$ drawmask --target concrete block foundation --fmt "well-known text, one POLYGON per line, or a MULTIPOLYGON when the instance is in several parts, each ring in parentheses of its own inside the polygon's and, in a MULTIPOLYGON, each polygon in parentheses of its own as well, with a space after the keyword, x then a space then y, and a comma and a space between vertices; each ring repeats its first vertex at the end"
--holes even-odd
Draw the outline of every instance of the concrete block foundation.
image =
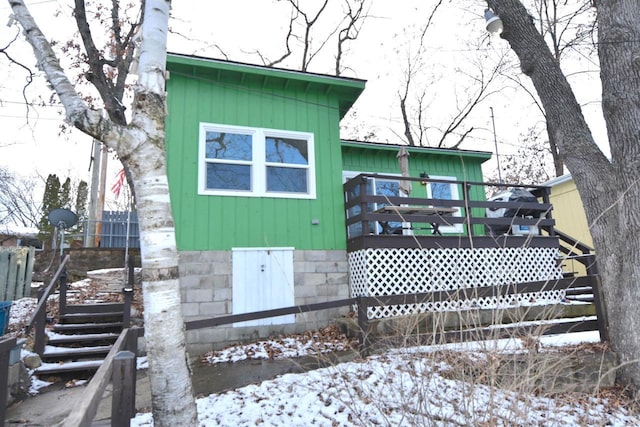
MULTIPOLYGON (((222 316, 232 314, 233 304, 232 251, 182 251, 180 256, 181 296, 185 322, 222 316)), ((293 260, 295 305, 311 304, 349 298, 348 267, 346 251, 295 250, 293 260)), ((295 314, 295 323, 265 326, 236 327, 229 325, 187 331, 187 347, 191 356, 222 348, 230 344, 295 333, 321 328, 349 312, 350 307, 295 314)))

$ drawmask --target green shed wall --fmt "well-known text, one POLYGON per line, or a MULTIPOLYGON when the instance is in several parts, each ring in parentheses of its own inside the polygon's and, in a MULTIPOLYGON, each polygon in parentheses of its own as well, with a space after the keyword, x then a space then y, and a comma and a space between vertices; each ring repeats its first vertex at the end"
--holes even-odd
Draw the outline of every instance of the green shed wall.
POLYGON ((325 87, 307 82, 289 80, 260 75, 170 65, 170 78, 167 83, 168 101, 167 134, 167 162, 178 249, 183 250, 227 250, 233 247, 263 247, 292 246, 298 249, 346 249, 341 180, 342 162, 339 135, 340 107, 341 99, 325 87), (198 195, 198 162, 199 126, 201 122, 308 132, 314 133, 316 188, 315 200, 198 195), (320 220, 318 225, 311 225, 314 219, 320 220))
MULTIPOLYGON (((444 150, 440 153, 418 149, 409 149, 409 175, 418 178, 421 172, 425 172, 431 176, 452 176, 459 180, 483 182, 481 164, 488 159, 488 155, 477 155, 463 151, 457 152, 449 150, 444 150)), ((370 148, 359 146, 355 147, 347 144, 343 148, 343 170, 373 173, 401 174, 397 157, 398 147, 389 148, 383 147, 370 148)), ((426 197, 426 187, 413 183, 411 197, 426 197)), ((477 200, 484 200, 484 193, 475 191, 470 196, 477 200)), ((459 188, 460 196, 463 188, 459 188)))

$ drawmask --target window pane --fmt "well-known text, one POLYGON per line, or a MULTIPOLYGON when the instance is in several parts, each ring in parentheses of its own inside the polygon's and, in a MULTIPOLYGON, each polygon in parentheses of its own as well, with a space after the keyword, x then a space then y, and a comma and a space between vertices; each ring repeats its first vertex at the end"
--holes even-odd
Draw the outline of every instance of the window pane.
POLYGON ((430 186, 431 186, 432 198, 436 199, 440 199, 451 200, 452 198, 452 185, 445 183, 431 183, 430 186))
POLYGON ((308 193, 307 174, 307 169, 276 167, 267 167, 267 191, 272 192, 281 192, 304 193, 308 193))
POLYGON ((268 137, 266 139, 266 161, 269 162, 291 164, 304 165, 308 165, 308 149, 306 140, 300 140, 284 138, 268 137))
POLYGON ((391 197, 395 197, 399 196, 399 181, 384 181, 376 178, 375 185, 376 191, 376 195, 382 195, 391 197))
POLYGON ((251 190, 251 167, 248 165, 241 165, 217 163, 207 163, 206 184, 208 189, 246 190, 251 190))
MULTIPOLYGON (((376 179, 375 182, 375 187, 376 195, 379 195, 391 197, 395 197, 399 196, 399 181, 387 181, 376 179)), ((379 223, 382 234, 402 234, 402 222, 385 221, 379 223)), ((378 203, 377 206, 379 208, 391 203, 378 203)))
POLYGON ((206 131, 206 150, 205 154, 207 159, 243 160, 248 161, 252 161, 252 136, 247 134, 240 134, 212 131, 206 131))

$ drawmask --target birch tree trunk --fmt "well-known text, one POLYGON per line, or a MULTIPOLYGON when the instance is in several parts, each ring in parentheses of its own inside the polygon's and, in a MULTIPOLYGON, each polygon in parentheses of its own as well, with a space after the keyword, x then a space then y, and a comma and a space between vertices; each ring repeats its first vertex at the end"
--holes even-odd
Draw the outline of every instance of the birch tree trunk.
POLYGON ((170 0, 146 0, 139 70, 139 80, 135 88, 131 125, 123 126, 106 119, 107 115, 89 108, 75 90, 67 77, 49 43, 37 26, 22 0, 9 0, 15 18, 22 27, 27 40, 33 48, 39 68, 45 72, 47 79, 58 95, 65 108, 67 121, 80 130, 101 141, 114 150, 130 173, 136 193, 140 225, 146 345, 148 353, 154 422, 155 426, 196 426, 197 417, 187 358, 179 288, 178 255, 166 173, 165 134, 165 73, 166 47, 170 6, 170 0))
POLYGON ((640 45, 640 4, 635 0, 613 0, 596 2, 598 34, 598 49, 601 71, 603 109, 612 157, 609 161, 596 145, 579 105, 569 84, 520 0, 487 0, 487 4, 502 18, 504 29, 501 37, 508 41, 520 60, 522 72, 530 77, 542 102, 562 159, 572 174, 584 205, 594 243, 603 285, 608 316, 611 345, 618 355, 621 363, 617 378, 624 383, 640 387, 640 311, 636 308, 640 297, 640 157, 640 45))

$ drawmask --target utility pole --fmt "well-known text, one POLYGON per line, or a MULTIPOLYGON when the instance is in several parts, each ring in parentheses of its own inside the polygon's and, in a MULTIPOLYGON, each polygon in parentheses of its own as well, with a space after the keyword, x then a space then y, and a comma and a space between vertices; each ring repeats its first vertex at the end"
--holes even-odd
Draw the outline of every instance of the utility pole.
POLYGON ((102 219, 105 201, 107 168, 108 154, 108 149, 105 144, 101 143, 101 150, 100 175, 100 183, 98 193, 98 203, 96 209, 96 227, 94 243, 94 247, 100 247, 100 239, 102 224, 102 219))
POLYGON ((503 184, 501 173, 500 160, 498 151, 498 147, 496 134, 495 123, 493 107, 490 107, 492 124, 493 128, 493 133, 495 148, 496 158, 497 162, 498 180, 500 184, 503 184))
POLYGON ((100 143, 94 139, 93 141, 92 154, 90 166, 91 172, 91 180, 87 224, 84 245, 86 247, 94 247, 95 243, 95 232, 97 216, 98 195, 100 176, 100 170, 99 166, 100 162, 101 150, 100 143))
POLYGON ((91 182, 87 230, 85 241, 85 247, 98 247, 100 243, 100 238, 102 214, 104 208, 106 179, 106 172, 108 156, 107 147, 98 140, 93 140, 92 168, 93 166, 91 182))

